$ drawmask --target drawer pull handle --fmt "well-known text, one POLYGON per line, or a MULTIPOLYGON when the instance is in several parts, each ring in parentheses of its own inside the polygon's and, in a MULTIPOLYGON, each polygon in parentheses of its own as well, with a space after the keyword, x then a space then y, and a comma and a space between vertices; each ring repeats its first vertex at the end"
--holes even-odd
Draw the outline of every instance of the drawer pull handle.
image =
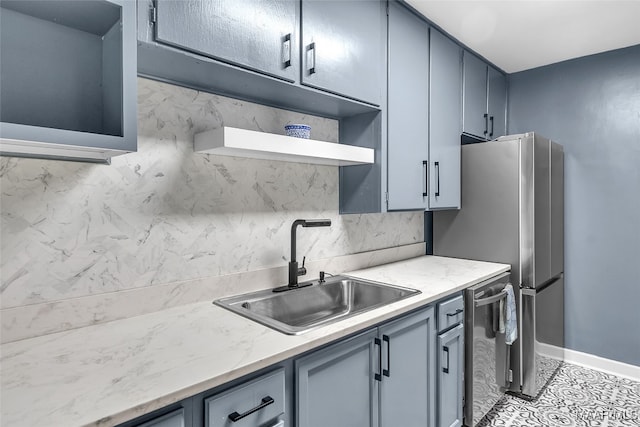
POLYGON ((228 415, 228 417, 232 422, 236 422, 260 410, 269 405, 274 403, 274 398, 267 396, 262 399, 260 404, 254 408, 249 410, 242 414, 237 413, 239 412, 234 412, 228 415))
POLYGON ((458 309, 453 313, 449 313, 445 314, 449 317, 453 317, 456 316, 464 311, 462 310, 464 309, 458 309))

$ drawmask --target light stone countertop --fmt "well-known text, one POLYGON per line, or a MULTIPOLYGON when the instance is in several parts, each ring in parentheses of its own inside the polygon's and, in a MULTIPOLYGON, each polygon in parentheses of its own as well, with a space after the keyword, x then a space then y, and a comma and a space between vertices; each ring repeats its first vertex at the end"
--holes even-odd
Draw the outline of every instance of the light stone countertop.
POLYGON ((1 424, 8 426, 111 426, 134 418, 258 370, 430 303, 510 269, 508 265, 433 256, 425 256, 346 273, 361 278, 418 289, 423 293, 397 302, 297 336, 283 334, 214 305, 209 301, 186 305, 136 317, 15 342, 3 345, 1 353, 1 424))

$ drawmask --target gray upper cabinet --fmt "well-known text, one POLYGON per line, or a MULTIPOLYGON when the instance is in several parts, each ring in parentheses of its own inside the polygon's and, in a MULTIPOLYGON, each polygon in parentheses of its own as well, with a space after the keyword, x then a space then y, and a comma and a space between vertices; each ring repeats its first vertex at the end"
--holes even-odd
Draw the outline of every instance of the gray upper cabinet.
POLYGON ((385 63, 384 48, 384 34, 385 2, 377 1, 325 1, 303 0, 301 5, 302 37, 302 83, 306 85, 376 105, 381 105, 383 93, 383 72, 385 63))
POLYGON ((80 2, 3 0, 0 5, 0 149, 1 155, 81 160, 95 162, 108 162, 110 157, 136 150, 137 144, 136 3, 126 0, 101 0, 80 2))
POLYGON ((435 422, 435 384, 436 332, 434 310, 430 308, 380 327, 379 332, 382 345, 382 377, 380 393, 380 427, 409 426, 432 426, 435 422))
POLYGON ((463 95, 464 99, 463 122, 463 131, 469 134, 484 138, 488 136, 488 132, 489 120, 487 112, 487 66, 482 60, 466 51, 464 53, 464 76, 463 95))
POLYGON ((464 54, 463 97, 463 132, 481 139, 493 139, 506 134, 506 111, 507 89, 506 76, 477 57, 465 50, 464 54))
POLYGON ((430 97, 429 120, 429 160, 428 169, 429 183, 428 187, 429 209, 460 209, 460 198, 461 149, 460 145, 462 104, 462 76, 461 49, 458 45, 435 29, 431 28, 430 35, 430 52, 429 93, 430 97))
POLYGON ((388 101, 387 116, 388 120, 387 157, 387 187, 388 195, 387 210, 395 210, 428 209, 427 178, 429 131, 428 115, 429 107, 429 28, 426 22, 398 3, 394 2, 389 4, 388 27, 388 101))
POLYGON ((489 125, 488 139, 494 139, 501 136, 506 135, 506 125, 507 81, 506 76, 494 68, 489 66, 488 69, 488 97, 487 101, 488 105, 489 125))
POLYGON ((311 354, 295 361, 297 391, 296 402, 297 427, 350 427, 354 426, 365 427, 376 426, 378 407, 378 382, 374 378, 373 372, 377 372, 379 348, 375 343, 377 334, 375 329, 311 354))
POLYGON ((271 1, 257 0, 227 1, 223 0, 156 0, 156 41, 174 46, 280 78, 293 82, 297 80, 299 73, 298 15, 299 2, 288 0, 275 0, 271 1))

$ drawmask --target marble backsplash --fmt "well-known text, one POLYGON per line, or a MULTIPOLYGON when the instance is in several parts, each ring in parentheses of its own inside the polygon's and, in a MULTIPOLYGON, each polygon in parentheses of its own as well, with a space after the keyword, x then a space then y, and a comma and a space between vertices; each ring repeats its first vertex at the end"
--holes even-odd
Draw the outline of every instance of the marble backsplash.
POLYGON ((332 220, 331 228, 298 229, 298 259, 316 260, 415 243, 423 241, 423 212, 347 215, 338 215, 338 168, 333 167, 198 154, 193 152, 193 133, 225 125, 274 133, 284 133, 283 125, 301 121, 311 125, 313 139, 338 142, 338 121, 277 109, 144 79, 138 79, 138 152, 113 158, 110 166, 46 160, 0 158, 1 212, 1 309, 52 302, 276 267, 285 266, 290 256, 290 225, 295 218, 328 218, 332 220))

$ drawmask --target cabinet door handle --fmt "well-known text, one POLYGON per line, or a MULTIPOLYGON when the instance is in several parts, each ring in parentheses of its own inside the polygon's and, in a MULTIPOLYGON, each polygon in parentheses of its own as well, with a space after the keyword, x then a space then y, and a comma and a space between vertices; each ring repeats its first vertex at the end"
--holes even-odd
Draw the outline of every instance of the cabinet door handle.
POLYGON ((241 414, 234 412, 228 415, 229 421, 236 422, 260 410, 269 405, 274 403, 274 399, 269 396, 265 396, 261 401, 259 405, 241 414))
POLYGON ((422 162, 424 171, 425 171, 425 191, 422 193, 423 197, 428 197, 429 184, 428 179, 428 160, 423 160, 422 162))
POLYGON ((311 61, 308 60, 308 64, 310 61, 310 67, 309 65, 308 71, 310 75, 316 73, 316 51, 315 42, 313 42, 308 45, 307 55, 311 54, 311 61))
POLYGON ((487 135, 488 131, 488 114, 486 113, 484 114, 485 124, 484 135, 487 135))
POLYGON ((378 372, 374 374, 374 376, 375 380, 380 381, 382 380, 382 374, 381 376, 382 368, 382 353, 381 349, 382 345, 381 341, 379 338, 375 338, 374 341, 374 345, 378 346, 378 372))
POLYGON ((494 116, 491 116, 490 118, 491 128, 489 136, 492 137, 494 133, 494 116))
POLYGON ((449 317, 457 316, 459 314, 463 312, 463 309, 458 309, 453 313, 447 313, 446 315, 449 317))
POLYGON ((446 367, 443 367, 443 372, 448 374, 449 372, 449 349, 447 346, 443 346, 443 351, 446 352, 446 367))
POLYGON ((283 44, 283 62, 284 68, 287 68, 291 66, 291 56, 292 48, 291 37, 291 33, 284 35, 283 44))
POLYGON ((384 376, 390 377, 390 340, 389 336, 385 335, 383 335, 383 341, 386 342, 387 346, 387 369, 383 370, 382 372, 384 376))
POLYGON ((436 180, 437 178, 436 185, 436 190, 435 195, 436 197, 440 196, 440 182, 439 171, 440 169, 439 162, 434 162, 434 166, 436 169, 436 180))

